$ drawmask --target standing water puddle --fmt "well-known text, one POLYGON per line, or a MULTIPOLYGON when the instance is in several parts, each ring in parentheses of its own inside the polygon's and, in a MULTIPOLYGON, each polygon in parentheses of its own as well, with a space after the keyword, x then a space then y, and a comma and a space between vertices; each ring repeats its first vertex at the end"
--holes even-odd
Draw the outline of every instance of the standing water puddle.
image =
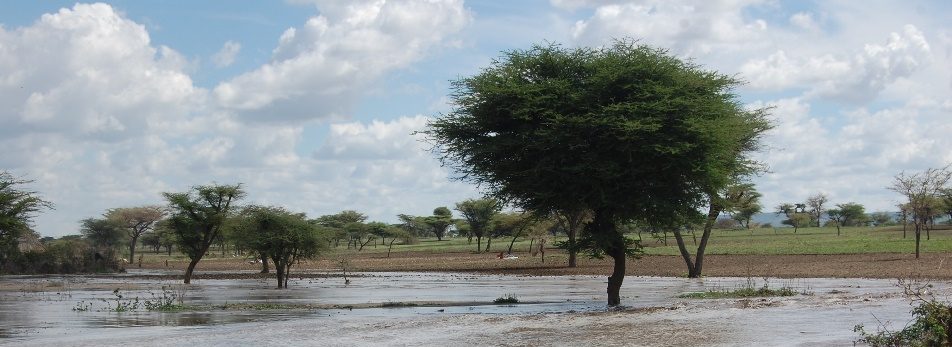
MULTIPOLYGON (((131 312, 114 312, 116 287, 125 300, 137 297, 142 301, 163 293, 162 286, 178 282, 157 280, 150 276, 164 273, 131 273, 125 276, 62 276, 44 277, 16 276, 0 277, 0 345, 90 345, 144 338, 152 344, 207 345, 211 342, 190 340, 188 336, 220 335, 224 341, 261 345, 276 343, 269 334, 284 329, 283 338, 292 339, 300 334, 300 344, 313 344, 313 332, 333 328, 336 333, 323 342, 344 344, 367 343, 362 336, 376 331, 346 330, 347 325, 388 327, 389 322, 411 324, 397 340, 382 340, 382 344, 409 339, 423 343, 452 338, 453 330, 463 341, 496 328, 518 333, 546 326, 528 328, 538 319, 585 320, 607 312, 604 303, 606 281, 604 276, 513 276, 446 273, 357 273, 346 286, 340 277, 293 278, 287 290, 273 289, 274 279, 196 279, 185 294, 185 304, 200 307, 182 312, 151 312, 141 308, 131 312), (467 328, 437 324, 442 330, 425 329, 447 319, 481 320, 498 317, 467 328), (522 303, 515 305, 493 305, 493 299, 513 294, 522 303), (249 305, 241 309, 218 309, 214 307, 232 304, 249 305), (74 311, 85 304, 89 311, 74 311), (237 340, 228 340, 228 336, 243 336, 237 340)), ((683 299, 676 296, 690 292, 737 289, 748 284, 749 278, 707 278, 703 279, 628 277, 622 289, 622 303, 631 308, 658 308, 615 318, 622 322, 703 324, 728 334, 725 343, 758 343, 799 345, 848 343, 857 336, 851 330, 855 323, 875 329, 881 321, 894 321, 893 329, 901 328, 909 318, 910 306, 893 280, 855 279, 767 279, 770 288, 788 287, 808 295, 762 299, 683 299)), ((934 289, 940 293, 950 293, 950 283, 934 282, 934 289)), ((764 279, 757 279, 755 286, 762 286, 764 279)))

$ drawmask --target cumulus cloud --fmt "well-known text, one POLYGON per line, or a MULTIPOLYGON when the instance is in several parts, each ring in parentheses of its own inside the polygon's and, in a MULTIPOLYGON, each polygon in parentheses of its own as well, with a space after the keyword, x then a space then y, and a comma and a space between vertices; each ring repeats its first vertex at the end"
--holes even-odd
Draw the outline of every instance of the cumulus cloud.
POLYGON ((319 2, 322 14, 311 18, 301 27, 288 29, 281 37, 269 63, 253 71, 240 75, 217 86, 214 93, 220 105, 253 120, 289 120, 333 118, 348 114, 354 101, 369 84, 387 72, 404 67, 418 60, 429 50, 442 43, 445 38, 461 29, 469 20, 470 16, 460 0, 439 1, 389 1, 319 2))
POLYGON ((765 20, 745 18, 744 7, 761 3, 761 1, 723 1, 677 2, 654 0, 636 2, 594 1, 587 2, 577 1, 555 1, 553 5, 574 8, 584 6, 595 6, 594 14, 589 18, 577 21, 574 26, 573 35, 577 41, 589 44, 599 44, 610 38, 630 37, 672 49, 680 54, 695 55, 708 53, 717 48, 728 46, 739 48, 754 41, 768 28, 765 20))
POLYGON ((241 49, 241 45, 239 43, 232 41, 226 41, 221 49, 215 54, 211 57, 213 62, 215 66, 220 68, 229 66, 234 63, 235 58, 241 49))
POLYGON ((165 46, 153 47, 144 27, 121 16, 106 4, 77 5, 70 9, 63 9, 56 13, 44 15, 31 26, 10 31, 0 28, 0 77, 0 102, 5 106, 0 112, 0 134, 8 137, 37 132, 68 134, 79 139, 115 141, 141 135, 155 121, 165 121, 187 117, 190 107, 203 102, 205 92, 193 85, 191 79, 183 70, 186 62, 179 53, 165 46))
MULTIPOLYGON (((59 207, 56 212, 37 216, 38 231, 48 236, 76 233, 76 221, 118 206, 160 202, 160 191, 183 191, 193 184, 243 182, 256 202, 279 204, 311 214, 333 213, 344 208, 362 209, 376 219, 390 222, 397 213, 427 213, 434 201, 453 201, 472 192, 467 186, 446 181, 447 174, 426 152, 415 153, 419 148, 410 132, 422 126, 423 117, 407 117, 394 122, 344 123, 333 126, 329 142, 309 156, 311 149, 301 148, 305 128, 316 124, 306 119, 351 115, 347 111, 366 89, 389 72, 409 66, 440 45, 470 19, 460 1, 374 2, 331 3, 303 27, 288 30, 279 40, 270 63, 220 84, 213 93, 195 86, 187 71, 188 61, 172 48, 153 44, 147 29, 105 4, 81 4, 46 15, 27 27, 10 29, 0 26, 0 101, 6 106, 0 112, 0 167, 36 179, 36 189, 59 207), (249 112, 285 114, 287 122, 249 122, 249 112), (365 153, 363 160, 345 157, 365 153), (408 201, 420 204, 406 207, 408 201)), ((220 66, 231 64, 242 46, 229 40, 213 60, 220 66)))
POLYGON ((780 50, 763 59, 752 59, 741 67, 741 73, 751 81, 751 87, 774 90, 799 86, 809 87, 809 96, 828 98, 854 103, 867 102, 873 99, 890 84, 902 78, 907 77, 932 62, 930 46, 922 32, 913 25, 906 25, 901 33, 891 33, 884 44, 867 44, 859 51, 851 55, 837 56, 829 54, 817 56, 790 58, 785 51, 780 50))

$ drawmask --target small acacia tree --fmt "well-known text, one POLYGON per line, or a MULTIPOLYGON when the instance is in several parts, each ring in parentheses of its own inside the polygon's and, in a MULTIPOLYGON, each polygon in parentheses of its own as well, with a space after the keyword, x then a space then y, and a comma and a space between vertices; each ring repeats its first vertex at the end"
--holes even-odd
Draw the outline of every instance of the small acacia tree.
POLYGON ((861 225, 866 222, 867 218, 864 206, 854 202, 848 202, 850 203, 837 204, 835 208, 826 210, 831 222, 836 225, 838 237, 841 233, 841 226, 856 226, 861 225))
POLYGON ((278 207, 251 206, 244 209, 242 217, 235 227, 235 237, 241 240, 242 244, 260 254, 266 254, 271 259, 276 271, 277 279, 277 289, 287 288, 290 270, 293 264, 303 259, 309 259, 318 255, 327 244, 323 239, 319 231, 320 227, 309 222, 303 213, 293 213, 278 207))
POLYGON ((105 215, 106 219, 113 221, 124 229, 127 235, 129 242, 129 261, 133 263, 135 256, 135 251, 139 238, 144 234, 150 231, 154 230, 155 224, 165 216, 165 212, 161 206, 142 206, 138 207, 117 208, 109 210, 105 215))
POLYGON ((887 188, 906 197, 905 206, 913 221, 915 236, 915 253, 917 260, 920 256, 921 231, 927 224, 932 214, 933 204, 941 192, 945 189, 952 178, 952 173, 948 164, 945 168, 930 168, 922 172, 910 174, 903 172, 894 177, 893 184, 887 188))
POLYGON ((826 209, 825 204, 829 201, 828 196, 822 193, 817 193, 807 198, 806 205, 809 209, 809 213, 812 220, 816 222, 816 226, 819 227, 821 226, 821 219, 826 209))
POLYGON ((627 221, 644 220, 660 223, 684 216, 698 215, 708 192, 718 191, 732 181, 736 156, 761 127, 768 126, 764 111, 745 109, 731 90, 741 83, 738 79, 707 70, 658 49, 628 41, 619 41, 605 47, 568 49, 554 44, 507 52, 478 74, 452 82, 454 110, 433 120, 424 132, 442 162, 461 174, 457 177, 486 187, 490 196, 541 215, 563 211, 591 210, 592 220, 584 226, 584 237, 574 246, 594 256, 608 255, 614 259, 614 270, 608 280, 608 305, 619 305, 627 258, 636 254, 639 246, 615 227, 627 221))
POLYGON ((452 212, 446 207, 437 207, 433 212, 433 216, 426 217, 424 221, 437 238, 441 242, 446 233, 453 224, 452 212))
MULTIPOLYGON (((481 246, 481 240, 491 232, 491 223, 493 218, 501 209, 501 205, 496 199, 469 199, 456 204, 457 211, 460 211, 468 226, 469 233, 477 238, 477 253, 482 251, 481 246)), ((489 248, 489 244, 487 241, 487 252, 489 248)))
POLYGON ((763 196, 755 188, 753 184, 747 183, 734 185, 725 195, 726 201, 726 211, 730 214, 732 219, 746 229, 752 228, 750 224, 753 216, 761 212, 763 208, 759 200, 763 196))
POLYGON ((100 252, 104 253, 111 260, 125 235, 122 225, 113 220, 96 218, 88 218, 81 221, 81 227, 80 231, 83 237, 95 248, 100 252))
POLYGON ((190 191, 181 193, 163 193, 164 198, 168 201, 170 214, 168 225, 175 235, 179 250, 187 255, 190 260, 184 276, 184 283, 189 284, 195 267, 218 237, 227 219, 234 209, 234 202, 242 199, 245 195, 240 184, 232 185, 220 185, 214 184, 193 187, 190 191))

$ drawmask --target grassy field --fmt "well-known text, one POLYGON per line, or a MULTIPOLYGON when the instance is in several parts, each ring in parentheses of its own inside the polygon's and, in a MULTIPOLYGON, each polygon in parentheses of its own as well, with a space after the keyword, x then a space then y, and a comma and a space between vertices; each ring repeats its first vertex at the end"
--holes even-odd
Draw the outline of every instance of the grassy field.
MULTIPOLYGON (((795 234, 793 228, 763 228, 747 230, 714 230, 707 249, 707 254, 759 254, 763 255, 784 254, 851 254, 874 253, 910 253, 914 251, 914 235, 911 229, 907 231, 907 237, 903 238, 901 227, 884 227, 880 228, 860 227, 841 228, 841 234, 837 236, 836 227, 815 228, 800 228, 795 234)), ((448 240, 423 239, 412 245, 394 245, 393 252, 460 252, 475 251, 476 245, 475 238, 470 245, 465 238, 453 238, 448 240)), ((921 247, 922 252, 952 252, 952 225, 938 225, 931 233, 931 239, 927 240, 923 231, 921 247)), ((667 245, 661 240, 657 240, 644 233, 642 243, 646 255, 679 255, 674 235, 668 235, 667 245)), ((512 238, 493 239, 491 251, 498 252, 507 250, 512 238)), ((527 252, 530 244, 529 240, 517 239, 512 251, 522 253, 527 252)), ((386 252, 387 247, 367 245, 362 252, 386 252)), ((690 249, 696 248, 691 234, 686 234, 685 239, 690 249)), ((552 247, 554 243, 551 239, 546 245, 552 247)), ((637 239, 637 233, 628 236, 637 239)), ((554 241, 566 239, 561 236, 554 241)), ((701 232, 697 232, 698 239, 701 232)))
MULTIPOLYGON (((910 229, 907 233, 907 237, 903 238, 902 227, 884 227, 880 228, 862 227, 841 228, 841 235, 837 236, 836 227, 815 228, 800 228, 795 234, 793 228, 764 228, 748 230, 714 230, 707 249, 707 254, 752 254, 769 255, 792 254, 852 254, 875 253, 913 253, 915 248, 914 234, 910 229)), ((930 240, 926 240, 926 236, 923 231, 921 246, 921 252, 952 252, 952 227, 945 225, 937 225, 936 230, 932 230, 930 240)), ((674 237, 669 237, 667 246, 652 239, 643 241, 646 254, 673 255, 679 254, 674 237)), ((693 249, 693 239, 688 235, 686 241, 693 249)))
MULTIPOLYGON (((894 253, 909 254, 914 252, 914 237, 911 227, 904 239, 901 227, 884 227, 880 228, 858 227, 843 228, 839 237, 835 228, 800 228, 795 234, 792 228, 761 228, 749 230, 714 230, 706 254, 731 255, 787 255, 820 254, 826 255, 843 254, 894 253)), ((463 237, 438 241, 434 238, 419 239, 415 244, 406 245, 394 243, 392 253, 443 253, 476 252, 476 239, 470 243, 463 237)), ((952 253, 952 225, 937 225, 928 241, 923 231, 921 249, 925 253, 952 253)), ((646 255, 679 255, 674 236, 668 235, 667 244, 644 233, 642 243, 646 255)), ((165 260, 184 260, 185 256, 173 250, 171 258, 162 253, 157 254, 140 247, 145 262, 161 262, 165 260)), ((511 238, 506 237, 492 240, 491 252, 498 253, 508 249, 511 238)), ((529 253, 530 240, 520 238, 514 243, 513 252, 519 254, 529 253)), ((367 244, 361 254, 387 253, 387 246, 367 244)), ((557 259, 563 257, 562 253, 552 249, 555 241, 565 240, 564 235, 548 241, 547 246, 550 250, 547 255, 557 259)), ((691 234, 686 234, 685 239, 692 254, 696 248, 691 234)), ((223 258, 220 250, 212 249, 205 259, 223 258)), ((355 252, 342 247, 332 249, 332 252, 355 252)), ((224 258, 234 258, 227 251, 224 258)), ((638 234, 630 234, 632 238, 638 239, 638 234)), ((537 250, 537 240, 532 247, 537 250)))

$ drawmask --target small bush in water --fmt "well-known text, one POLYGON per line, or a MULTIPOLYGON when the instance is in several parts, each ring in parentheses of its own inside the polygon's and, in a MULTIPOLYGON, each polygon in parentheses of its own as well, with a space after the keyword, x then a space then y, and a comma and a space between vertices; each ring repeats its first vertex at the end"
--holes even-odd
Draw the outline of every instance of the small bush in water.
POLYGON ((514 304, 519 302, 519 299, 514 295, 516 294, 507 294, 503 296, 495 299, 493 302, 497 304, 514 304))

